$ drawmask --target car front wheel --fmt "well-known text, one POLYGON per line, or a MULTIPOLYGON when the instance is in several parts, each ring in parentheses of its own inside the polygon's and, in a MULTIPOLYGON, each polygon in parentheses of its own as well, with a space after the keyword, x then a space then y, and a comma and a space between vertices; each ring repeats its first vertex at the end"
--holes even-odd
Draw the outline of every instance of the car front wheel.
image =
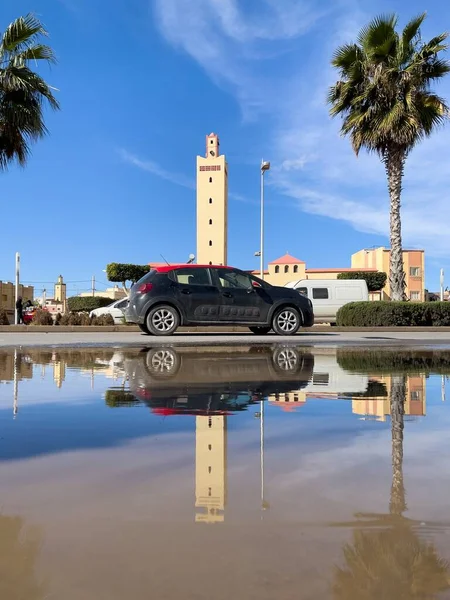
POLYGON ((150 334, 150 332, 145 324, 138 324, 139 329, 144 333, 148 335, 150 334))
POLYGON ((150 310, 147 317, 146 322, 147 327, 150 333, 157 336, 172 335, 176 330, 178 328, 180 319, 177 310, 169 305, 160 305, 150 310))
POLYGON ((297 332, 301 325, 301 318, 298 310, 292 307, 285 307, 278 310, 274 315, 272 327, 276 334, 288 336, 293 335, 297 332))

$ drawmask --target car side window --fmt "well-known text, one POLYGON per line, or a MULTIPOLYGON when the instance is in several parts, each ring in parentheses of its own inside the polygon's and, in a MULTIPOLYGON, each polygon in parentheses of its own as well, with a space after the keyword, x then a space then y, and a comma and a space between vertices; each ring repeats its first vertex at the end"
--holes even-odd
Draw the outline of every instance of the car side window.
POLYGON ((231 269, 216 269, 217 276, 218 276, 220 285, 224 288, 247 289, 252 287, 251 279, 247 274, 231 269))
POLYGON ((313 288, 312 293, 313 291, 313 299, 329 299, 328 288, 313 288))
POLYGON ((179 284, 190 285, 208 286, 212 285, 211 280, 209 269, 203 268, 186 268, 184 269, 179 269, 175 271, 175 279, 179 284))
POLYGON ((128 301, 129 300, 123 300, 123 301, 117 304, 116 307, 117 308, 121 309, 125 307, 127 305, 128 301))

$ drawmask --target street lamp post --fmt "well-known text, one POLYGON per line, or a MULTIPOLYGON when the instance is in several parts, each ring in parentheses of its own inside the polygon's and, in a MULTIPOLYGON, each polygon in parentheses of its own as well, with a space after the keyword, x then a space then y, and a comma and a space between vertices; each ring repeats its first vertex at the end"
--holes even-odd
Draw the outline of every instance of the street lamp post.
POLYGON ((261 163, 261 212, 260 235, 260 278, 264 281, 264 176, 265 172, 270 169, 270 162, 262 160, 261 163))

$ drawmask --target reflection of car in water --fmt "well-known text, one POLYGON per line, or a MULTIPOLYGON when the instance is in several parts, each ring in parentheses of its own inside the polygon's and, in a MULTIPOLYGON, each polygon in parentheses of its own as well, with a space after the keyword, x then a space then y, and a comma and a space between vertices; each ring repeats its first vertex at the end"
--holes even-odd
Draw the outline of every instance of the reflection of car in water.
POLYGON ((222 348, 179 348, 164 347, 148 349, 133 355, 125 356, 124 366, 129 382, 129 392, 137 399, 147 404, 156 414, 223 414, 234 411, 245 410, 248 405, 274 393, 283 393, 305 387, 312 376, 314 361, 313 355, 295 347, 254 347, 238 349, 222 348))

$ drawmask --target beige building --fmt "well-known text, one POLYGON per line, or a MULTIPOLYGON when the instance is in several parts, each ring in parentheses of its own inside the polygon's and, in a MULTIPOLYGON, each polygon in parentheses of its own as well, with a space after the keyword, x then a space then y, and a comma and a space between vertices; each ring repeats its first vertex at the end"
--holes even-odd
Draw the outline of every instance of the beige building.
POLYGON ((195 516, 196 522, 209 523, 224 522, 224 513, 227 497, 227 416, 196 416, 196 478, 195 482, 196 498, 195 506, 201 509, 195 516))
MULTIPOLYGON (((5 310, 11 323, 14 323, 15 311, 15 285, 10 282, 0 282, 0 309, 5 310)), ((27 286, 19 285, 19 295, 25 304, 29 299, 33 303, 34 293, 34 286, 27 286)))
MULTIPOLYGON (((103 297, 110 298, 112 302, 118 300, 125 298, 127 295, 124 289, 115 284, 114 286, 102 291, 96 291, 95 296, 99 297, 103 297)), ((78 295, 81 297, 90 297, 94 294, 90 291, 88 292, 83 292, 78 295)))
MULTIPOLYGON (((403 250, 403 258, 406 287, 406 296, 412 301, 425 301, 425 259, 424 250, 403 250)), ((360 270, 371 268, 389 274, 390 250, 384 247, 377 247, 379 248, 364 249, 352 255, 351 260, 351 267, 360 270)), ((389 300, 391 295, 389 277, 385 287, 382 291, 382 299, 389 300)))
POLYGON ((228 169, 224 154, 220 155, 219 137, 212 133, 206 137, 206 152, 205 157, 197 156, 197 249, 196 260, 197 264, 206 264, 227 265, 228 226, 227 222, 228 208, 228 169))
MULTIPOLYGON (((389 273, 390 250, 382 247, 368 250, 362 250, 352 255, 350 268, 334 268, 308 269, 304 261, 287 254, 269 263, 263 279, 274 285, 283 286, 292 281, 304 279, 337 279, 338 274, 345 272, 382 272, 389 273)), ((424 301, 425 297, 424 284, 424 250, 405 250, 403 253, 405 270, 406 292, 408 298, 413 301, 424 301)), ((390 300, 390 288, 388 280, 385 287, 380 293, 371 293, 371 299, 378 300, 390 300)), ((257 276, 261 275, 259 271, 252 271, 257 276)))

